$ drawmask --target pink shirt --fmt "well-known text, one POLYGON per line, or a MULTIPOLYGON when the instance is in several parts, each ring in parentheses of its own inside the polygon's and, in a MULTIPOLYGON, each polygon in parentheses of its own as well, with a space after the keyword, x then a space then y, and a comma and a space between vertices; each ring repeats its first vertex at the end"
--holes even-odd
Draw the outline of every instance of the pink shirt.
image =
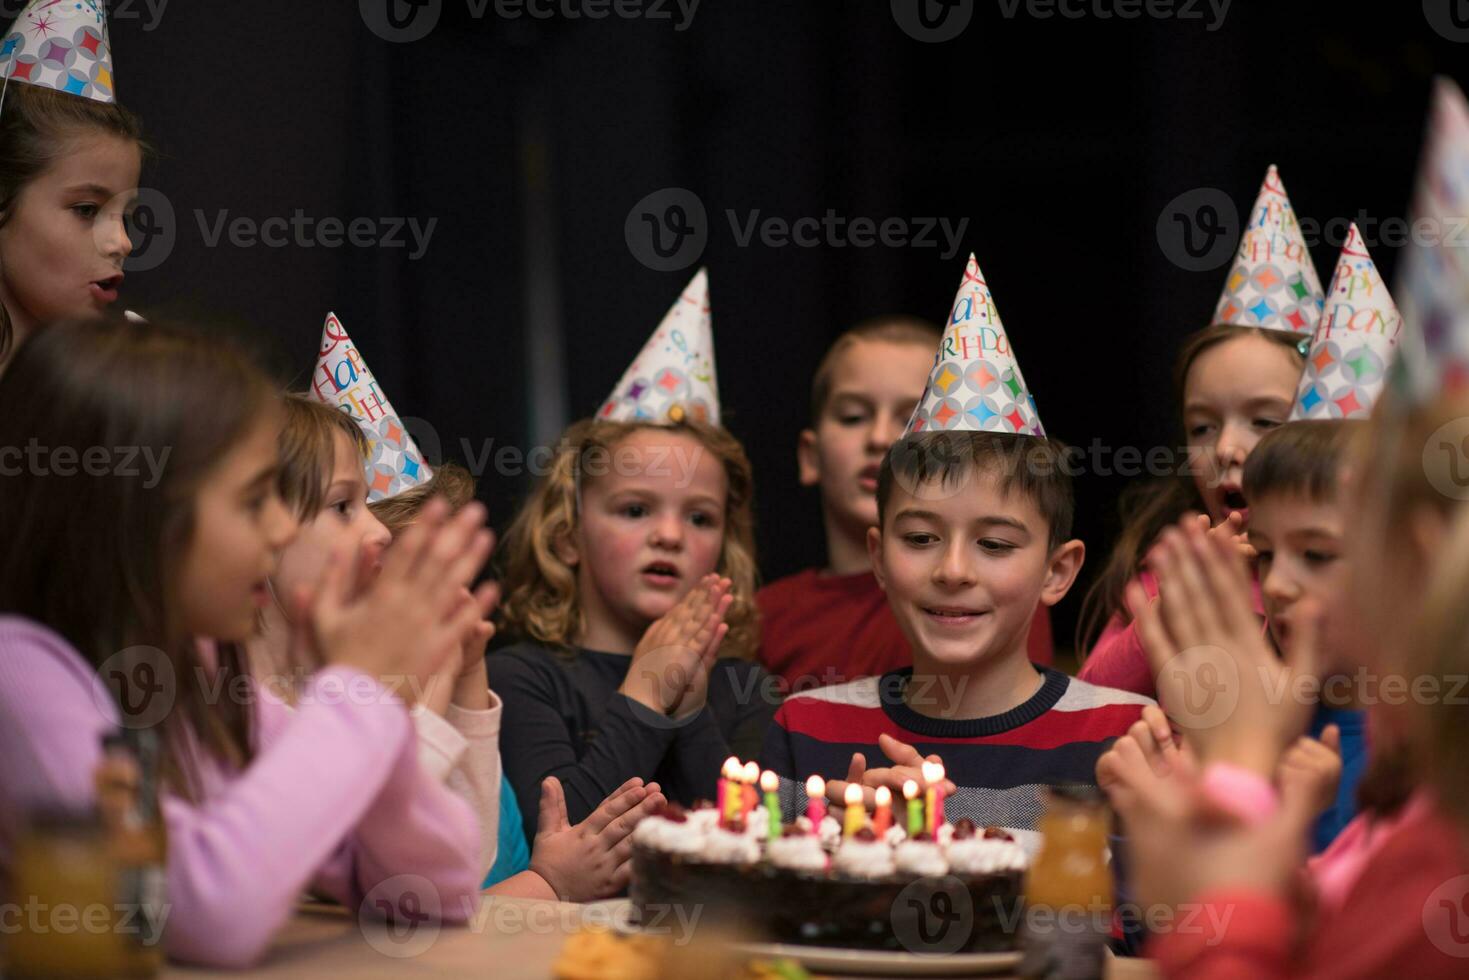
MULTIPOLYGON (((171 958, 216 966, 243 966, 260 958, 306 888, 330 896, 355 910, 371 890, 373 907, 416 908, 447 920, 464 921, 473 911, 482 872, 478 866, 479 830, 471 808, 418 764, 413 726, 401 702, 370 677, 345 667, 323 669, 312 677, 295 712, 256 687, 256 758, 243 772, 205 760, 198 765, 201 803, 166 794, 160 800, 168 834, 167 887, 171 910, 164 936, 171 958)), ((100 758, 99 736, 117 726, 117 707, 90 665, 58 634, 28 619, 0 615, 0 818, 0 881, 9 867, 18 816, 37 805, 90 806, 94 801, 93 772, 100 758)))
MULTIPOLYGON (((1085 659, 1077 676, 1091 684, 1119 689, 1157 698, 1156 683, 1147 655, 1138 638, 1135 624, 1123 611, 1113 615, 1085 659)), ((1141 571, 1137 577, 1150 598, 1157 598, 1159 591, 1156 576, 1147 571, 1141 571)), ((1264 608, 1258 580, 1252 576, 1252 605, 1255 612, 1263 618, 1264 608)))

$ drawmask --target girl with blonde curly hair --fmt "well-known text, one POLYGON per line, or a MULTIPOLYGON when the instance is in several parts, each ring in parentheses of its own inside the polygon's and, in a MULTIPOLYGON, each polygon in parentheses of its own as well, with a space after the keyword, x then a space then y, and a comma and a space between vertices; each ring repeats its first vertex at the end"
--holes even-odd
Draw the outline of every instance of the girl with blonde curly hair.
POLYGON ((572 424, 554 450, 549 468, 510 526, 502 548, 504 599, 499 611, 504 631, 520 641, 488 656, 490 683, 505 702, 501 753, 528 829, 533 831, 541 782, 555 775, 564 787, 569 819, 580 821, 610 792, 632 776, 657 781, 668 798, 688 804, 701 797, 713 798, 722 762, 730 756, 754 758, 776 705, 773 682, 752 659, 757 641, 751 467, 740 443, 724 429, 687 417, 673 425, 591 419, 572 424))

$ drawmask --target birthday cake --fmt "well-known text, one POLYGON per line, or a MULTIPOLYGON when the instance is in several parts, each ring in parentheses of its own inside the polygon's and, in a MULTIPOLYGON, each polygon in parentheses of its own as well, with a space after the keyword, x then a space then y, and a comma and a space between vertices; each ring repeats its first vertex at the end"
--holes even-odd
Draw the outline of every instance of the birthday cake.
MULTIPOLYGON (((860 802, 848 807, 842 823, 827 815, 818 791, 810 796, 818 802, 793 824, 780 824, 774 793, 768 792, 763 807, 742 803, 696 805, 691 811, 671 804, 642 820, 634 832, 631 901, 636 918, 647 928, 698 908, 701 921, 731 927, 765 941, 911 952, 997 952, 1017 949, 1027 855, 1025 849, 1002 829, 977 827, 966 819, 952 825, 923 816, 910 798, 907 821, 891 823, 890 793, 879 790, 877 811, 870 818, 860 802)), ((740 793, 739 785, 730 786, 731 797, 740 793)))

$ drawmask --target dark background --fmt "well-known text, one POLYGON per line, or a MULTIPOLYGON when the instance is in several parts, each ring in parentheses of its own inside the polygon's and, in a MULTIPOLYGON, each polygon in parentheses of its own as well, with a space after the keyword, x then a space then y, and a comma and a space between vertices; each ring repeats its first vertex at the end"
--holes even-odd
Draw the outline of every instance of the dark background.
MULTIPOLYGON (((511 20, 445 0, 435 29, 412 44, 383 41, 364 20, 389 1, 302 0, 173 0, 156 21, 142 0, 113 0, 113 36, 119 97, 141 116, 158 153, 143 177, 174 209, 147 248, 171 251, 158 267, 129 278, 124 302, 142 313, 222 316, 260 342, 283 377, 304 384, 327 309, 338 312, 401 414, 429 421, 443 456, 466 461, 465 450, 553 441, 563 422, 593 412, 694 271, 656 272, 639 263, 623 234, 630 209, 660 188, 689 187, 705 204, 719 375, 727 425, 745 444, 757 468, 761 561, 767 580, 824 560, 817 496, 795 486, 794 450, 816 361, 840 330, 869 315, 903 310, 939 321, 951 304, 968 250, 977 252, 1049 433, 1074 444, 1175 445, 1171 365, 1181 337, 1208 322, 1228 266, 1189 272, 1170 259, 1166 205, 1192 189, 1219 188, 1246 214, 1268 164, 1275 163, 1302 218, 1405 216, 1434 72, 1464 80, 1469 46, 1440 36, 1419 3, 1394 0, 1352 6, 1235 0, 1217 31, 1206 3, 1199 19, 1101 18, 1040 18, 981 0, 957 40, 925 44, 901 30, 886 0, 705 0, 685 32, 672 20, 511 20), (969 218, 959 256, 934 248, 738 247, 724 210, 783 217, 969 218), (409 262, 406 248, 208 246, 200 221, 292 216, 298 208, 314 218, 438 218, 427 254, 409 262)), ((1119 477, 1080 479, 1078 528, 1098 569, 1115 529, 1119 477)), ((481 493, 503 527, 529 478, 483 471, 481 493)), ((1057 612, 1057 639, 1069 639, 1085 579, 1057 612)), ((1338 242, 1317 241, 1312 250, 1323 284, 1329 282, 1338 242)), ((1397 250, 1368 234, 1368 245, 1390 282, 1397 250)))

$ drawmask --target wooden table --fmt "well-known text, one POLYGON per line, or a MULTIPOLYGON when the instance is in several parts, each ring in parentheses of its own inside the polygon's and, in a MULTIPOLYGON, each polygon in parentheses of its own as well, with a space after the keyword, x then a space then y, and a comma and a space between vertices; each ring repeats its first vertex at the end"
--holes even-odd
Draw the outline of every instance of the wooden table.
MULTIPOLYGON (((480 976, 503 980, 547 980, 567 937, 585 924, 611 925, 623 900, 583 905, 486 896, 468 927, 425 925, 396 932, 383 923, 358 921, 339 908, 304 907, 281 932, 265 961, 257 969, 229 974, 171 967, 163 975, 171 980, 208 977, 295 978, 338 977, 391 980, 420 977, 480 976)), ((1158 974, 1144 961, 1111 960, 1107 980, 1154 980, 1158 974)))

